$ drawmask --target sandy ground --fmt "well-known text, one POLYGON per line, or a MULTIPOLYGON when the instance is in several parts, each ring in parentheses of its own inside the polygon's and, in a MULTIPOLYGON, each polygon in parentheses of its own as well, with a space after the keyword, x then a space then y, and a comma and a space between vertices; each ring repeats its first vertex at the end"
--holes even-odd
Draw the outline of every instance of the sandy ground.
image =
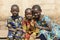
MULTIPOLYGON (((1 40, 8 40, 6 39, 0 39, 1 40)), ((37 39, 35 40, 39 40, 41 39, 37 39)))

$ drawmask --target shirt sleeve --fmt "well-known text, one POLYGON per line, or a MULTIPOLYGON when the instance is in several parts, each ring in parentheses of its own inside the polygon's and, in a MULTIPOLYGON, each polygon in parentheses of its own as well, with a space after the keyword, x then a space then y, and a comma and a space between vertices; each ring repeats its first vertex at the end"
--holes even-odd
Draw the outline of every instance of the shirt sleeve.
POLYGON ((20 28, 22 28, 22 23, 23 17, 20 17, 19 20, 19 24, 20 22, 19 27, 20 28))
POLYGON ((12 22, 11 18, 9 17, 7 20, 7 27, 12 25, 9 23, 12 22))
POLYGON ((47 24, 51 22, 51 20, 48 16, 44 16, 42 20, 45 20, 47 24))

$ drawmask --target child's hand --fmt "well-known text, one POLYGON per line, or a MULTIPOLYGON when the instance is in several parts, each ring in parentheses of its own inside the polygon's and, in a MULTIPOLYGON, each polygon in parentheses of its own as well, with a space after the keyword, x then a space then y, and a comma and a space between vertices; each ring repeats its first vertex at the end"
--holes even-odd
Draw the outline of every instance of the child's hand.
POLYGON ((30 24, 32 24, 30 25, 34 27, 34 20, 31 20, 30 24))
POLYGON ((12 28, 10 24, 7 25, 9 26, 7 27, 12 28))

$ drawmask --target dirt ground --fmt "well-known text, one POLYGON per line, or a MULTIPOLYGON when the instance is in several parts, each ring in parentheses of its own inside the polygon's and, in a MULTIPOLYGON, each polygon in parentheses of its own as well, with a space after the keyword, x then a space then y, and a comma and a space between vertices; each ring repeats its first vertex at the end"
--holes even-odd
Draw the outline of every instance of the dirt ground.
MULTIPOLYGON (((8 40, 6 39, 0 39, 1 40, 8 40)), ((41 39, 37 39, 35 40, 39 40, 41 39)))

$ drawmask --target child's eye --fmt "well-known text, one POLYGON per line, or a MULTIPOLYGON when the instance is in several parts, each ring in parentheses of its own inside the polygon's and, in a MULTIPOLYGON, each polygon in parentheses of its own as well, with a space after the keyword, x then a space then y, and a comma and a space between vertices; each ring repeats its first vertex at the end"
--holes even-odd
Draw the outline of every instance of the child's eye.
POLYGON ((13 11, 20 12, 18 10, 12 10, 13 13, 13 11))
POLYGON ((28 13, 25 15, 32 15, 32 13, 28 13))

